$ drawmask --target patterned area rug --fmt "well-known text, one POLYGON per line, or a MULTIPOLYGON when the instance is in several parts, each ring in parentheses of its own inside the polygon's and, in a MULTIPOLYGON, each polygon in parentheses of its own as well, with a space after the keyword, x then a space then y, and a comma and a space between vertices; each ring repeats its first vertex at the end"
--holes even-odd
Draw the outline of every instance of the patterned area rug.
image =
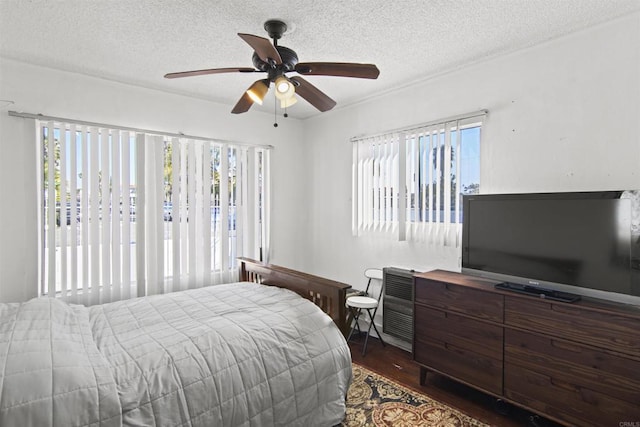
POLYGON ((424 427, 428 426, 447 427, 471 427, 487 425, 425 395, 407 388, 385 377, 379 375, 356 364, 353 364, 353 381, 348 391, 346 416, 341 426, 346 427, 366 426, 385 427, 389 426, 398 427, 424 427))

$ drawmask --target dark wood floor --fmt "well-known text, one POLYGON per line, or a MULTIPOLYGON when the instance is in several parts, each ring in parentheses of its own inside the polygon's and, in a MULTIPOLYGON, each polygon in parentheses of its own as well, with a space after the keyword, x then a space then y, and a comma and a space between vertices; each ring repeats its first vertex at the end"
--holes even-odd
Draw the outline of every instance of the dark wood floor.
POLYGON ((558 425, 543 418, 535 417, 531 420, 532 414, 504 402, 497 402, 495 398, 448 379, 442 376, 431 373, 427 375, 426 385, 421 386, 419 382, 419 366, 413 361, 410 353, 397 347, 388 344, 384 348, 378 339, 371 338, 368 343, 366 356, 362 356, 363 337, 355 337, 349 342, 353 361, 365 367, 386 377, 391 378, 409 388, 422 392, 437 400, 448 404, 477 419, 493 426, 508 427, 518 427, 522 426, 535 427, 554 427, 558 425))

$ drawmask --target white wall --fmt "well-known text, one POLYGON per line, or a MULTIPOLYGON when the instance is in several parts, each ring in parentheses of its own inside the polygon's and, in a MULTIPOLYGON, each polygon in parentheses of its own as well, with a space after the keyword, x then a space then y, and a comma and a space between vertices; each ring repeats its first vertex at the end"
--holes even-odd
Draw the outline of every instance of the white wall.
MULTIPOLYGON (((304 154, 302 122, 292 119, 283 120, 278 128, 273 128, 273 116, 256 112, 240 115, 231 115, 229 107, 204 101, 94 78, 0 59, 0 99, 13 100, 12 110, 111 124, 209 137, 253 144, 269 144, 275 146, 272 155, 273 218, 272 223, 272 262, 300 269, 303 260, 297 237, 304 231, 299 201, 304 198, 305 187, 303 177, 306 168, 299 160, 304 154)), ((34 129, 24 119, 8 116, 6 107, 0 114, 0 247, 0 302, 21 301, 37 294, 37 225, 36 172, 37 158, 34 129)))
POLYGON ((431 267, 454 269, 459 268, 459 250, 434 248, 424 244, 351 236, 351 137, 366 134, 372 134, 482 109, 490 110, 482 131, 481 168, 481 193, 590 190, 640 188, 640 13, 599 26, 510 55, 495 58, 350 107, 338 109, 306 121, 305 126, 308 149, 310 205, 307 231, 309 240, 306 270, 363 288, 365 283, 362 273, 366 267, 400 266, 419 270, 431 267))

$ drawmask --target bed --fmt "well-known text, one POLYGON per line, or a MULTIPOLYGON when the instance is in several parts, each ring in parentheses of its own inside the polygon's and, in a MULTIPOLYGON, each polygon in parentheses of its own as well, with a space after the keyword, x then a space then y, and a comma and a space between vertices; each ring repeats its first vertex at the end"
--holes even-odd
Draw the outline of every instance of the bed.
POLYGON ((67 304, 59 299, 39 298, 23 303, 0 304, 0 426, 255 426, 282 425, 329 426, 338 424, 344 416, 346 392, 351 380, 351 357, 343 333, 346 324, 344 302, 347 285, 277 266, 241 259, 240 282, 127 300, 89 307, 67 304))

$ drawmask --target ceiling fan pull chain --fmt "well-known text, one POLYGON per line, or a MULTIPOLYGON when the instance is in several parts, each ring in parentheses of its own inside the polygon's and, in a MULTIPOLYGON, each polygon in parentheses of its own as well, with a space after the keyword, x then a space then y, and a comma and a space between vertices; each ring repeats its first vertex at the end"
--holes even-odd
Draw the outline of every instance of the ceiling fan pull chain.
POLYGON ((277 98, 274 97, 274 127, 278 127, 277 118, 277 98))

